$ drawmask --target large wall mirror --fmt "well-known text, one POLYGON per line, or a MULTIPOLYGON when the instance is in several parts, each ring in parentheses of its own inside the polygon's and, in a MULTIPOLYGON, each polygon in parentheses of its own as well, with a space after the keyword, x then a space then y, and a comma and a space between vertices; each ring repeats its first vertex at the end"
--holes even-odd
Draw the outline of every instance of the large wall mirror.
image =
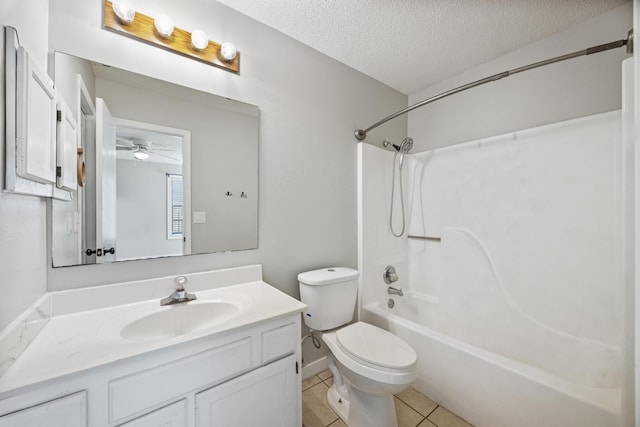
POLYGON ((90 61, 56 51, 52 72, 58 94, 75 114, 79 124, 79 170, 84 160, 85 184, 72 193, 72 201, 53 199, 51 208, 52 254, 54 267, 258 248, 258 149, 259 115, 258 107, 90 61))

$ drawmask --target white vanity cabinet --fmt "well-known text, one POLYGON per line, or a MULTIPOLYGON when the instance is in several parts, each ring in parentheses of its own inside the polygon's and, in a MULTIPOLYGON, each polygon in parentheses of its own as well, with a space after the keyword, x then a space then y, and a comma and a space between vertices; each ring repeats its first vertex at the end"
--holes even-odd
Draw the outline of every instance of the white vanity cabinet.
POLYGON ((3 427, 20 427, 53 426, 78 427, 87 427, 87 397, 85 392, 80 392, 74 394, 42 403, 38 405, 20 410, 0 418, 0 425, 3 427))
POLYGON ((273 426, 284 427, 294 427, 298 425, 296 420, 297 390, 296 384, 297 376, 295 366, 295 356, 292 355, 246 374, 223 384, 196 394, 196 426, 201 427, 273 426))
POLYGON ((186 400, 184 399, 157 410, 121 425, 123 427, 187 427, 187 407, 186 400))
POLYGON ((205 336, 99 366, 88 371, 75 373, 40 384, 33 384, 26 391, 0 396, 0 427, 28 426, 67 427, 96 427, 100 426, 153 427, 159 426, 182 427, 228 426, 257 427, 292 427, 301 425, 300 316, 298 312, 232 330, 205 336))

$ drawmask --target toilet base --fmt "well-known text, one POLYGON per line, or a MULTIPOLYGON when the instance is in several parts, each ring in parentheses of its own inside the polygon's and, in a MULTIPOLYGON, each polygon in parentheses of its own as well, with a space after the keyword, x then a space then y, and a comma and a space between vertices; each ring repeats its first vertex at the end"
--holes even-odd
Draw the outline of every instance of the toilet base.
POLYGON ((348 419, 350 403, 348 400, 342 398, 339 394, 334 384, 329 389, 327 393, 327 401, 331 409, 341 418, 343 422, 348 425, 348 419))
POLYGON ((342 420, 349 427, 397 427, 397 421, 395 407, 393 400, 393 395, 385 396, 380 396, 363 393, 359 390, 351 389, 351 401, 340 397, 334 385, 327 391, 327 400, 330 407, 342 420))

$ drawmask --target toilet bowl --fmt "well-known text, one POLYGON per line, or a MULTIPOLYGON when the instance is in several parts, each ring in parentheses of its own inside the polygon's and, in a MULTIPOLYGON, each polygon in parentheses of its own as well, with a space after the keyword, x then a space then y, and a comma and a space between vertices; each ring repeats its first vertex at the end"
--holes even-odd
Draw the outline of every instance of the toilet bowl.
POLYGON ((384 330, 363 322, 358 322, 332 332, 322 334, 322 338, 331 351, 329 364, 334 376, 334 384, 326 395, 329 405, 349 427, 393 427, 397 426, 393 395, 406 389, 416 378, 416 367, 417 357, 415 351, 400 338, 384 330))
POLYGON ((390 332, 364 322, 358 322, 344 326, 352 320, 356 297, 357 270, 337 267, 302 273, 298 276, 302 301, 309 306, 303 314, 306 325, 322 333, 322 339, 330 350, 329 367, 333 374, 334 383, 327 393, 327 399, 330 406, 349 427, 397 427, 397 423, 393 395, 407 388, 416 378, 417 355, 411 346, 390 332))

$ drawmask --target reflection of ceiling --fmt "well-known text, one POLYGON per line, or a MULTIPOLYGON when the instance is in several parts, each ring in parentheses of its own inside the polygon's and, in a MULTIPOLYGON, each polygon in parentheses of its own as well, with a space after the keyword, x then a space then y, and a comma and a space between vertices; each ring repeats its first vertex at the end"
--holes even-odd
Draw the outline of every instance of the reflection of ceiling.
MULTIPOLYGON (((218 1, 404 93, 409 94, 560 31, 593 17, 625 2, 625 0, 343 0, 309 0, 303 1, 281 0, 218 0, 218 1)), ((625 38, 628 28, 621 28, 619 38, 625 38)))
POLYGON ((162 163, 171 164, 182 164, 182 137, 153 131, 123 126, 117 126, 116 133, 117 147, 129 149, 118 149, 116 157, 119 159, 132 160, 135 146, 140 144, 145 145, 150 156, 144 162, 162 163))

